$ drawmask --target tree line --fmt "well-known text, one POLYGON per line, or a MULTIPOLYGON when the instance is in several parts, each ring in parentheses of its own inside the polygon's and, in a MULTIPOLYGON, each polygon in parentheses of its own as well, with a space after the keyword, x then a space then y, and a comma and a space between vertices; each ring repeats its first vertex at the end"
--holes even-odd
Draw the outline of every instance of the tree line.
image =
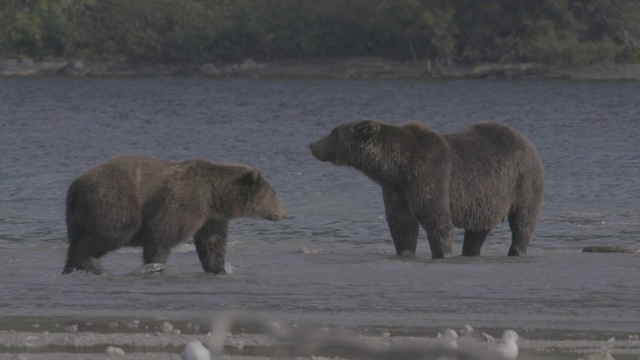
POLYGON ((93 60, 120 58, 135 62, 191 63, 240 61, 249 57, 259 61, 347 56, 379 56, 399 60, 430 60, 439 64, 495 62, 501 63, 530 62, 553 64, 582 65, 607 62, 640 62, 640 0, 309 0, 0 0, 0 58, 41 58, 72 57, 93 60))

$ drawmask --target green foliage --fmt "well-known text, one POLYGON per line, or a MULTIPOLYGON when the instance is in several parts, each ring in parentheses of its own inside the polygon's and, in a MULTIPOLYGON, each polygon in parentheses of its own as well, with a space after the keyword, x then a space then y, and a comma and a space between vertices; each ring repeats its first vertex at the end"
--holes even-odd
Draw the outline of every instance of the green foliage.
POLYGON ((95 3, 95 0, 74 0, 58 1, 37 0, 33 1, 5 1, 4 10, 0 16, 0 20, 5 24, 0 33, 0 42, 3 52, 16 56, 51 57, 68 55, 75 52, 80 45, 81 37, 81 29, 76 26, 76 20, 81 17, 84 10, 95 3))
POLYGON ((90 13, 90 21, 85 25, 91 35, 86 41, 94 55, 99 57, 116 56, 127 56, 131 61, 187 62, 201 61, 206 57, 207 46, 210 46, 211 37, 215 34, 215 15, 198 3, 167 0, 113 0, 98 3, 90 13))
POLYGON ((77 57, 99 59, 118 57, 137 62, 187 63, 237 61, 250 57, 259 60, 348 56, 380 56, 405 60, 431 60, 441 64, 455 62, 505 62, 532 61, 553 64, 581 65, 613 61, 640 61, 640 0, 322 0, 0 0, 0 57, 77 57))

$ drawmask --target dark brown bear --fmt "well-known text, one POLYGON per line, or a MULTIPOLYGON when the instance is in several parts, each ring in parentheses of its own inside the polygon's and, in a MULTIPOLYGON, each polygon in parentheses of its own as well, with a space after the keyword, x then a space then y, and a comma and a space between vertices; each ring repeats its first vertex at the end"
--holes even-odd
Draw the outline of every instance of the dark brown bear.
POLYGON ((433 258, 441 258, 451 255, 453 226, 465 229, 462 256, 478 256, 487 235, 497 223, 507 218, 512 232, 512 240, 508 256, 525 255, 536 223, 543 195, 543 169, 535 146, 523 135, 508 126, 493 122, 478 123, 449 134, 439 135, 420 123, 412 122, 399 126, 370 121, 341 124, 328 135, 310 144, 312 154, 319 160, 352 167, 361 171, 382 187, 386 218, 398 255, 414 255, 420 225, 425 229, 433 258))
POLYGON ((197 159, 180 162, 135 156, 125 156, 112 159, 94 167, 74 181, 68 189, 66 204, 66 218, 69 246, 63 275, 77 270, 104 274, 98 259, 107 253, 124 246, 143 246, 144 264, 164 264, 173 247, 192 237, 204 271, 217 274, 224 273, 225 247, 229 220, 240 217, 252 217, 271 220, 280 220, 286 216, 287 210, 277 197, 272 187, 261 175, 259 170, 240 165, 225 165, 197 159))

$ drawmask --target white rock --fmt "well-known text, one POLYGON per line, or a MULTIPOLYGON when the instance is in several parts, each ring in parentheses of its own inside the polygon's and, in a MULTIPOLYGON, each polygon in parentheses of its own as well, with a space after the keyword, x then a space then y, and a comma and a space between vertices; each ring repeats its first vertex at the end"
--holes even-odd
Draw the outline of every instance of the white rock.
POLYGON ((519 338, 518 334, 512 330, 506 330, 500 340, 493 349, 500 360, 515 360, 518 355, 518 346, 516 342, 519 338))
POLYGON ((169 333, 173 331, 174 328, 172 324, 168 322, 163 322, 160 327, 161 332, 165 333, 169 333))
POLYGON ((275 321, 268 321, 268 324, 271 330, 274 331, 278 331, 282 329, 282 328, 281 324, 275 321))
POLYGON ((77 332, 78 328, 78 326, 76 325, 72 325, 65 327, 64 330, 70 332, 77 332))
POLYGON ((211 353, 207 348, 203 346, 201 342, 197 340, 195 340, 186 345, 181 355, 181 360, 211 360, 211 353))
POLYGON ((458 336, 455 330, 451 329, 446 329, 443 333, 443 334, 438 333, 439 343, 439 345, 449 350, 456 350, 458 349, 457 340, 458 336))
POLYGON ((466 324, 465 324, 462 329, 459 330, 460 334, 461 335, 466 337, 467 336, 471 336, 474 330, 470 325, 466 324))
MULTIPOLYGON (((442 352, 448 353, 457 350, 458 348, 457 340, 458 336, 456 331, 452 329, 446 329, 442 334, 438 333, 438 346, 442 352)), ((451 360, 455 358, 448 355, 448 354, 444 354, 439 356, 436 360, 451 360)))
POLYGON ((300 246, 298 250, 299 253, 304 254, 312 254, 313 252, 307 248, 303 246, 300 246))
POLYGON ((599 354, 590 354, 588 355, 583 359, 588 360, 615 360, 607 350, 606 352, 599 354))
POLYGON ((123 349, 111 346, 108 346, 106 350, 106 354, 107 354, 110 356, 124 356, 125 354, 124 350, 123 349))
POLYGON ((481 334, 483 338, 484 338, 486 342, 491 343, 495 343, 495 338, 492 336, 486 333, 482 332, 481 334))

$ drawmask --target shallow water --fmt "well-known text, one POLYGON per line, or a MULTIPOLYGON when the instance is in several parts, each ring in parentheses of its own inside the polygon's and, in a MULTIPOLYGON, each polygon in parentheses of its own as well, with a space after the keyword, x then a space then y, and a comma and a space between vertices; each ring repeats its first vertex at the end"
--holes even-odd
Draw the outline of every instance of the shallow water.
MULTIPOLYGON (((292 323, 325 326, 372 327, 416 331, 469 324, 478 328, 533 330, 557 334, 581 332, 595 334, 640 333, 640 254, 581 254, 582 247, 602 245, 640 248, 640 83, 620 82, 517 81, 460 81, 214 80, 162 78, 124 79, 3 78, 0 87, 0 317, 138 317, 182 319, 233 309, 271 313, 292 323), (474 121, 492 119, 514 126, 537 144, 545 169, 546 185, 543 209, 527 258, 506 258, 510 240, 508 224, 499 224, 486 241, 482 257, 431 261, 425 234, 421 234, 415 258, 396 258, 385 221, 380 189, 360 173, 316 161, 306 145, 342 122, 371 117, 395 124, 418 118, 439 132, 452 131, 474 121), (66 250, 63 197, 70 182, 93 164, 124 152, 176 159, 199 157, 260 167, 292 215, 279 223, 242 219, 231 222, 227 258, 230 275, 213 276, 202 273, 192 244, 181 245, 170 257, 165 274, 158 276, 123 276, 141 264, 141 251, 129 248, 109 255, 102 262, 115 276, 60 276, 66 250), (297 252, 300 246, 315 251, 311 255, 297 252)), ((455 233, 454 254, 461 251, 461 231, 455 233)))

